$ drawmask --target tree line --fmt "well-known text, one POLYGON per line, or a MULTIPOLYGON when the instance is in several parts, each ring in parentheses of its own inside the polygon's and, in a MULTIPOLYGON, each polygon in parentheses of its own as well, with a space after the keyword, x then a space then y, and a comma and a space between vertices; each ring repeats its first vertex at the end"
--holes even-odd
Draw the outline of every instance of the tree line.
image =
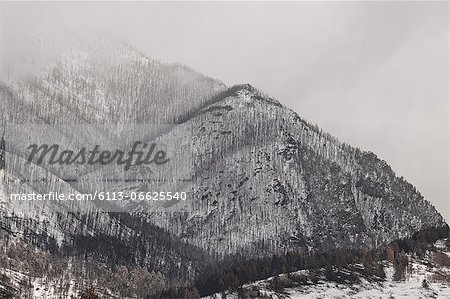
POLYGON ((383 278, 384 274, 379 262, 388 260, 394 263, 394 279, 399 280, 404 279, 404 272, 408 263, 406 253, 421 255, 425 254, 427 246, 442 238, 449 237, 449 227, 448 225, 438 228, 430 228, 419 231, 409 238, 398 240, 371 250, 363 249, 332 249, 322 252, 303 253, 299 252, 289 252, 283 255, 274 255, 270 257, 243 260, 239 258, 230 258, 205 271, 197 277, 194 286, 201 296, 205 296, 229 290, 236 290, 243 284, 264 279, 284 273, 307 269, 316 269, 323 268, 328 269, 332 266, 341 268, 351 264, 360 263, 364 265, 365 275, 373 275, 383 278))

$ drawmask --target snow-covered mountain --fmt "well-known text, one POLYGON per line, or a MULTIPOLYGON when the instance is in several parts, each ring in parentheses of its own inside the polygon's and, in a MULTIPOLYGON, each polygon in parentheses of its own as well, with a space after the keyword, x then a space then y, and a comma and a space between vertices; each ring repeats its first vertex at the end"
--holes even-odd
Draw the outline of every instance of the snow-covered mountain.
MULTIPOLYGON (((26 266, 27 256, 16 255, 1 262, 8 275, 40 278, 42 284, 59 276, 68 278, 60 283, 64 290, 94 284, 105 287, 105 293, 124 295, 124 290, 139 297, 160 294, 167 290, 191 285, 198 275, 229 260, 265 258, 290 252, 309 254, 337 249, 364 250, 413 236, 417 232, 435 228, 445 235, 449 230, 441 215, 412 185, 396 175, 387 163, 370 152, 363 151, 341 142, 303 119, 296 113, 248 84, 227 87, 222 83, 181 65, 165 64, 149 58, 131 47, 108 40, 101 39, 86 46, 62 52, 32 76, 9 76, 0 85, 1 109, 0 122, 4 127, 10 124, 21 124, 31 132, 34 124, 94 125, 101 124, 172 124, 169 128, 158 132, 158 141, 172 148, 172 168, 162 174, 166 177, 176 173, 178 181, 162 182, 157 186, 162 190, 174 190, 188 193, 188 200, 182 205, 168 205, 157 211, 145 202, 121 205, 127 213, 113 213, 102 210, 92 202, 81 207, 35 203, 24 206, 11 203, 8 199, 10 187, 23 192, 43 192, 42 185, 23 178, 51 178, 48 189, 69 193, 94 192, 107 187, 109 191, 126 193, 154 191, 152 186, 143 182, 131 185, 95 183, 98 178, 123 176, 115 167, 80 169, 78 180, 68 181, 53 169, 25 163, 22 152, 11 149, 1 155, 15 166, 0 171, 3 182, 0 186, 0 239, 3 243, 3 253, 18 246, 43 257, 52 263, 26 266), (140 276, 163 281, 144 292, 136 285, 106 285, 105 276, 122 281, 140 276), (53 273, 46 278, 45 271, 53 273), (53 263, 65 265, 56 267, 53 263)), ((77 132, 77 139, 84 141, 101 140, 112 132, 91 130, 77 132)), ((130 172, 145 178, 151 173, 143 166, 134 166, 130 172)), ((69 142, 73 136, 64 132, 59 132, 53 137, 61 142, 69 142)))

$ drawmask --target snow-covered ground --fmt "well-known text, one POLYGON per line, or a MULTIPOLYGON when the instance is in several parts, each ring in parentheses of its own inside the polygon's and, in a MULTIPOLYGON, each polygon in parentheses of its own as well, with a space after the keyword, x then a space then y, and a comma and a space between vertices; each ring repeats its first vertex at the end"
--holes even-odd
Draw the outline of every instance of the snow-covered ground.
MULTIPOLYGON (((435 243, 436 251, 428 251, 425 257, 420 259, 409 255, 410 265, 406 272, 406 280, 399 282, 393 280, 394 271, 392 262, 383 262, 386 277, 385 281, 369 280, 358 274, 354 269, 363 269, 363 265, 353 265, 352 271, 341 270, 341 273, 356 274, 360 281, 356 283, 342 283, 327 281, 323 274, 324 270, 315 272, 318 280, 315 284, 310 280, 312 272, 308 270, 303 270, 291 273, 289 277, 307 277, 307 284, 297 286, 274 289, 274 277, 244 285, 245 295, 234 293, 225 294, 227 299, 250 298, 279 299, 345 298, 365 299, 394 298, 423 298, 450 299, 450 249, 446 244, 445 240, 441 240, 435 243), (428 287, 423 286, 423 280, 427 281, 428 287)), ((7 277, 8 285, 27 298, 45 299, 62 298, 77 298, 81 287, 72 279, 66 277, 60 281, 48 280, 45 276, 40 278, 30 277, 23 273, 0 268, 0 275, 7 277)), ((216 294, 206 298, 213 299, 221 299, 224 294, 216 294)), ((120 298, 106 291, 105 298, 120 298)), ((0 293, 7 287, 0 282, 0 293)), ((288 278, 287 274, 279 275, 280 279, 288 278)))
MULTIPOLYGON (((62 283, 58 281, 45 279, 45 276, 41 278, 31 277, 25 274, 7 269, 0 269, 0 274, 5 275, 8 279, 8 285, 13 288, 16 294, 18 293, 27 298, 72 298, 76 298, 78 291, 74 280, 71 280, 67 283, 62 283)), ((4 289, 4 286, 0 284, 0 289, 4 289)))
MULTIPOLYGON (((410 265, 407 271, 406 280, 398 282, 393 280, 394 271, 392 262, 384 262, 384 268, 387 278, 383 281, 369 281, 361 276, 359 283, 340 283, 327 281, 323 275, 319 277, 319 281, 314 284, 308 281, 309 284, 293 287, 274 290, 272 281, 273 277, 268 279, 244 285, 245 295, 234 293, 226 293, 226 299, 249 298, 261 298, 280 299, 289 298, 293 299, 344 298, 366 299, 373 298, 389 298, 427 299, 429 298, 450 299, 450 268, 448 264, 444 265, 440 262, 436 261, 436 254, 443 253, 450 259, 450 249, 445 246, 445 240, 440 240, 435 244, 436 252, 427 252, 426 258, 420 259, 410 256, 409 255, 410 265), (425 279, 428 284, 427 288, 422 284, 425 279)), ((312 273, 307 270, 296 271, 290 274, 293 276, 301 276, 306 277, 312 273)), ((215 299, 223 298, 221 293, 206 298, 215 299)), ((280 275, 279 278, 283 279, 288 275, 280 275)))

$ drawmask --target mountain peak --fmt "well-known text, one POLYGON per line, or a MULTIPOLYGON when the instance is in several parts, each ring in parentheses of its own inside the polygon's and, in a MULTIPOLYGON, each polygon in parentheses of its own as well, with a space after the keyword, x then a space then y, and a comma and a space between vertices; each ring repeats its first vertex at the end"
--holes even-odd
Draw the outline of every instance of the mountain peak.
POLYGON ((234 86, 235 91, 235 95, 239 98, 248 98, 252 100, 259 100, 265 102, 269 104, 275 105, 279 107, 283 107, 281 103, 277 100, 268 96, 268 95, 262 92, 250 84, 246 83, 247 84, 242 84, 234 86))

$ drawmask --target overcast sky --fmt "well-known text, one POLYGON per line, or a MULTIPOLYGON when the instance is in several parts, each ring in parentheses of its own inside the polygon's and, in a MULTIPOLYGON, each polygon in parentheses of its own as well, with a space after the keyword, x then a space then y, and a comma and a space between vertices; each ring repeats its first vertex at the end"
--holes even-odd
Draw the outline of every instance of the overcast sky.
POLYGON ((238 83, 250 83, 299 113, 304 118, 317 124, 341 140, 365 150, 371 150, 391 165, 398 175, 403 176, 420 190, 450 222, 449 177, 449 86, 449 13, 448 2, 367 2, 227 3, 100 3, 10 3, 2 4, 2 32, 14 32, 14 26, 35 26, 45 23, 105 32, 126 41, 151 57, 168 62, 180 62, 231 85, 238 83))

